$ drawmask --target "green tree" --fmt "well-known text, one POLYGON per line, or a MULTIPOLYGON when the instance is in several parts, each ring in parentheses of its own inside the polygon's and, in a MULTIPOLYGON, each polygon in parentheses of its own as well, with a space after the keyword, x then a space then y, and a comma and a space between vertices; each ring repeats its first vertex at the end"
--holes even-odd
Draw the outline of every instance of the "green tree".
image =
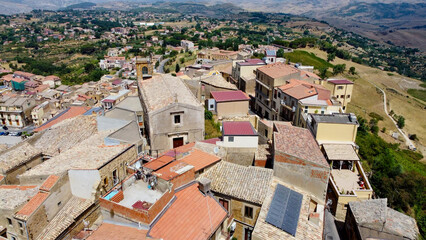
POLYGON ((352 75, 355 75, 356 73, 355 67, 350 67, 348 72, 352 75))
POLYGON ((329 62, 334 60, 336 56, 336 55, 333 51, 332 53, 328 53, 327 57, 327 61, 329 62))
POLYGON ((403 116, 399 116, 397 120, 397 124, 400 129, 402 129, 405 125, 405 118, 403 116))
POLYGON ((346 64, 338 64, 334 66, 333 69, 333 74, 336 75, 344 72, 346 68, 346 64))
POLYGON ((180 68, 179 64, 176 64, 175 71, 177 74, 180 70, 180 68))
POLYGON ((327 76, 327 72, 328 68, 326 67, 322 67, 324 68, 320 68, 319 71, 319 76, 323 79, 325 79, 327 76))
POLYGON ((275 56, 282 58, 284 57, 284 51, 281 47, 279 50, 278 48, 277 55, 275 56))

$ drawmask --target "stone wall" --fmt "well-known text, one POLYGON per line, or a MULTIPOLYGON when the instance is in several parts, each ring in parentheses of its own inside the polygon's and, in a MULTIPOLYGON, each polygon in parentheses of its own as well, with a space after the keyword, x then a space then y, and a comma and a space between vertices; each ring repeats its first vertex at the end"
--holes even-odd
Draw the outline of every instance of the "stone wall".
POLYGON ((133 145, 122 152, 116 156, 103 166, 98 169, 100 174, 101 180, 101 196, 110 190, 114 187, 113 173, 115 169, 117 173, 118 180, 121 181, 125 179, 127 175, 127 165, 134 161, 137 157, 137 150, 135 145, 133 145))
POLYGON ((145 120, 148 121, 149 135, 149 142, 152 151, 158 151, 159 153, 173 148, 173 137, 186 135, 184 144, 186 143, 204 140, 204 108, 201 106, 198 107, 179 103, 175 103, 167 107, 154 112, 150 112, 145 120), (174 124, 174 115, 178 114, 181 116, 180 124, 174 124))
POLYGON ((19 184, 20 182, 20 180, 16 177, 21 174, 22 174, 28 170, 42 163, 42 154, 35 155, 32 159, 25 163, 7 172, 4 180, 6 184, 19 184))

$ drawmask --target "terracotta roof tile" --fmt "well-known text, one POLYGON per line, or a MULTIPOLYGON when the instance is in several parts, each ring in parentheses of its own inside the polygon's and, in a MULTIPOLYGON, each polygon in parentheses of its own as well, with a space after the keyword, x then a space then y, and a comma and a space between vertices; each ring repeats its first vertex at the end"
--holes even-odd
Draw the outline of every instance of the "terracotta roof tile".
POLYGON ((277 63, 273 64, 268 64, 268 65, 257 68, 258 71, 262 72, 267 75, 273 78, 278 78, 299 72, 300 71, 296 68, 292 66, 282 63, 277 63))
POLYGON ((54 125, 66 119, 72 118, 83 114, 89 110, 91 109, 88 107, 72 106, 66 110, 64 110, 64 112, 59 114, 51 119, 50 120, 34 130, 34 131, 39 132, 45 129, 49 128, 54 125))
POLYGON ((172 162, 175 158, 170 156, 164 155, 160 157, 151 161, 151 162, 146 163, 143 167, 146 168, 151 169, 155 171, 163 167, 172 162))
POLYGON ((25 190, 35 188, 38 186, 29 186, 13 185, 0 185, 0 189, 10 189, 25 190))
POLYGON ((176 161, 154 172, 154 174, 160 178, 165 180, 167 181, 171 180, 180 175, 187 171, 183 169, 185 169, 189 170, 189 169, 194 167, 190 165, 183 161, 176 161))
POLYGON ((87 240, 107 240, 105 239, 112 240, 142 240, 147 239, 146 235, 148 231, 126 226, 122 226, 108 223, 102 223, 100 227, 96 230, 94 231, 92 235, 87 238, 87 240))
POLYGON ((211 94, 216 101, 217 102, 221 102, 240 101, 248 101, 251 99, 245 93, 240 90, 236 91, 212 91, 211 94))
POLYGON ((169 150, 162 154, 165 155, 174 157, 177 154, 184 153, 190 151, 195 146, 195 142, 191 142, 193 143, 186 144, 176 148, 169 150))
POLYGON ((208 195, 203 195, 198 188, 198 184, 193 184, 183 189, 176 193, 176 199, 172 204, 152 227, 148 234, 155 238, 160 238, 166 240, 171 240, 204 239, 208 239, 222 223, 228 214, 219 203, 212 197, 208 195))
POLYGON ((52 187, 53 187, 58 180, 59 178, 59 176, 54 175, 50 175, 44 182, 40 187, 40 190, 46 191, 50 191, 52 187))
POLYGON ((233 122, 224 122, 222 123, 223 133, 224 136, 251 136, 257 136, 257 133, 249 121, 235 121, 233 122))
POLYGON ((297 127, 284 125, 280 125, 277 132, 274 133, 274 150, 275 152, 279 151, 292 156, 303 160, 308 161, 323 167, 328 167, 328 164, 319 148, 318 144, 308 129, 297 127))
POLYGON ((29 202, 24 205, 16 214, 17 217, 22 219, 23 218, 29 217, 44 201, 47 197, 48 197, 49 193, 40 192, 35 195, 35 196, 31 198, 29 202))
POLYGON ((216 156, 197 149, 194 149, 193 151, 189 153, 190 154, 180 159, 179 161, 182 161, 190 165, 194 166, 194 171, 198 171, 207 167, 221 160, 220 159, 220 158, 216 156))

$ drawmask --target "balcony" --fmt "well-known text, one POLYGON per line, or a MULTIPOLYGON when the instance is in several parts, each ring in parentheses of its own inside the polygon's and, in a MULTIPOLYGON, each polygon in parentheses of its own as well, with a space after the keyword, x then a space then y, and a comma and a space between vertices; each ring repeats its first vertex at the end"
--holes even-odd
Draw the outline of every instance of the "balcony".
POLYGON ((354 200, 361 199, 370 199, 372 195, 372 189, 367 177, 366 177, 361 165, 359 161, 355 161, 355 165, 353 170, 349 169, 337 169, 333 168, 331 171, 331 175, 330 182, 332 183, 334 192, 340 197, 345 196, 353 197, 354 200))

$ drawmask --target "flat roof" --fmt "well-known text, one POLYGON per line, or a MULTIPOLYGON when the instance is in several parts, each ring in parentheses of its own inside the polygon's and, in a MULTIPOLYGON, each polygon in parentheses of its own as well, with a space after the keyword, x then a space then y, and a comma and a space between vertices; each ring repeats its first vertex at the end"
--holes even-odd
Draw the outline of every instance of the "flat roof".
POLYGON ((327 157, 327 159, 332 161, 337 160, 360 161, 358 160, 360 160, 355 150, 351 144, 324 144, 322 145, 327 157))
POLYGON ((353 115, 354 117, 355 118, 351 119, 351 114, 338 113, 334 113, 332 114, 311 114, 312 118, 318 123, 329 123, 348 124, 358 124, 358 122, 355 115, 353 115))

